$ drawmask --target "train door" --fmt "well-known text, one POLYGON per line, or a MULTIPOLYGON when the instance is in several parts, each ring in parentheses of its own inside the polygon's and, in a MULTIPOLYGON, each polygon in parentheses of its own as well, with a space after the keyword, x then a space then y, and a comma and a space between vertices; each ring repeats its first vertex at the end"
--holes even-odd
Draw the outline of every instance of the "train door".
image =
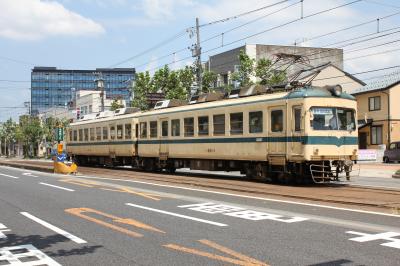
POLYGON ((291 134, 290 147, 292 148, 288 151, 290 151, 291 155, 301 155, 303 152, 303 146, 301 140, 304 133, 304 121, 303 117, 302 106, 294 106, 292 109, 291 117, 290 121, 291 125, 290 124, 291 131, 290 129, 291 134))
POLYGON ((116 136, 116 124, 114 123, 112 124, 110 124, 109 129, 110 138, 109 139, 110 141, 108 146, 109 148, 109 153, 110 157, 114 159, 116 157, 116 153, 115 149, 116 145, 115 146, 116 136))
POLYGON ((169 122, 167 118, 164 118, 160 119, 160 125, 161 130, 160 139, 159 154, 160 160, 166 160, 168 159, 169 151, 168 147, 169 127, 169 122))
POLYGON ((271 165, 285 165, 286 161, 286 147, 287 143, 286 130, 287 125, 285 125, 286 118, 285 120, 286 115, 285 106, 277 106, 269 108, 267 121, 269 121, 268 128, 269 128, 268 147, 268 159, 271 165))

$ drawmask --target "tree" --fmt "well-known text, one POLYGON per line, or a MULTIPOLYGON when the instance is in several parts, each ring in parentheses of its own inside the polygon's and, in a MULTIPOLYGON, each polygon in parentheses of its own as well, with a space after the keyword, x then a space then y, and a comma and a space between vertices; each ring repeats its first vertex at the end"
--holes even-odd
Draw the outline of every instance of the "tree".
POLYGON ((138 108, 143 111, 144 110, 148 110, 147 94, 150 92, 154 92, 155 88, 153 85, 153 82, 148 71, 140 73, 139 72, 136 76, 135 85, 133 88, 133 92, 134 98, 132 102, 132 106, 138 108))
POLYGON ((192 86, 195 80, 195 75, 194 68, 190 66, 187 66, 183 69, 178 70, 178 74, 181 85, 185 90, 187 95, 191 95, 191 92, 192 86))
POLYGON ((111 104, 110 110, 113 111, 114 111, 120 108, 124 108, 124 106, 121 102, 120 104, 120 100, 116 99, 115 98, 111 104))
POLYGON ((176 99, 183 100, 187 99, 188 96, 186 88, 183 87, 180 79, 179 72, 177 71, 171 71, 169 74, 168 80, 165 89, 165 93, 166 99, 176 99))
POLYGON ((152 81, 152 85, 154 88, 154 92, 161 92, 165 93, 166 87, 167 87, 169 82, 170 72, 171 72, 167 64, 164 67, 156 71, 153 76, 152 81))
POLYGON ((5 152, 7 157, 11 155, 11 149, 13 145, 17 140, 16 129, 17 131, 17 125, 10 117, 4 124, 3 122, 1 133, 2 138, 4 141, 5 148, 5 152))
POLYGON ((286 74, 284 71, 276 70, 271 68, 272 64, 270 60, 263 58, 261 58, 257 63, 255 69, 255 74, 257 78, 261 79, 260 84, 263 85, 273 85, 281 83, 285 81, 286 79, 286 74))
MULTIPOLYGON (((45 135, 46 131, 42 126, 41 122, 38 117, 26 116, 20 119, 20 125, 19 125, 21 132, 21 140, 24 145, 24 156, 36 156, 39 143, 40 143, 45 135)), ((49 137, 54 133, 47 132, 49 137)))
POLYGON ((240 83, 240 86, 247 86, 253 84, 253 83, 250 79, 254 72, 254 64, 255 60, 251 58, 246 54, 244 50, 240 50, 240 52, 238 58, 240 63, 239 68, 237 72, 233 73, 232 78, 233 81, 236 81, 240 83))
POLYGON ((205 71, 204 73, 203 71, 202 84, 202 92, 208 93, 206 92, 212 92, 214 88, 214 85, 217 81, 217 74, 211 71, 205 71))

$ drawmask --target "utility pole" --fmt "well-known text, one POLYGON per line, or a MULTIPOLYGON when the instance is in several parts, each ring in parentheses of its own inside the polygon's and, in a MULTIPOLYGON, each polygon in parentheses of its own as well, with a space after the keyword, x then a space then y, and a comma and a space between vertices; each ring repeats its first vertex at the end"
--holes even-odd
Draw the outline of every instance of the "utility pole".
POLYGON ((198 88, 198 92, 201 92, 202 90, 202 71, 201 54, 200 37, 199 22, 199 18, 196 18, 196 39, 197 39, 195 47, 193 51, 192 50, 192 55, 193 57, 197 57, 197 76, 198 88))

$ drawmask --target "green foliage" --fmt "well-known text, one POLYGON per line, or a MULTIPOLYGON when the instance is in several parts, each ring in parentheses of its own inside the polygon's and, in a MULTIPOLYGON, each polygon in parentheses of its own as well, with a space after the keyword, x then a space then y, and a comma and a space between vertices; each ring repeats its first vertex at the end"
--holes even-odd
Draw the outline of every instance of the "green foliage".
POLYGON ((25 116, 20 118, 20 124, 19 122, 21 140, 24 146, 24 156, 35 155, 38 144, 42 141, 43 137, 49 138, 50 141, 54 141, 54 129, 58 122, 55 118, 48 118, 43 127, 38 117, 25 116))
POLYGON ((181 85, 185 90, 187 95, 190 95, 192 86, 195 80, 195 75, 194 68, 192 67, 187 66, 183 69, 181 69, 176 72, 178 72, 179 78, 181 85))
POLYGON ((255 69, 255 76, 261 80, 259 83, 262 85, 273 85, 281 83, 285 81, 286 79, 286 73, 283 71, 276 70, 272 69, 272 64, 270 60, 263 58, 261 58, 257 63, 255 69))
POLYGON ((208 93, 206 92, 212 92, 214 89, 214 85, 216 81, 217 83, 217 74, 211 71, 205 71, 204 73, 203 71, 202 82, 202 92, 208 93))
POLYGON ((247 86, 253 84, 250 78, 254 73, 254 66, 255 60, 251 58, 246 54, 244 50, 241 50, 238 58, 240 63, 239 68, 239 70, 232 75, 232 80, 240 83, 240 86, 247 86))
POLYGON ((168 85, 171 72, 168 66, 166 64, 164 67, 156 71, 154 74, 151 82, 155 92, 165 92, 168 85))
POLYGON ((177 71, 173 71, 169 73, 169 75, 167 85, 165 88, 165 93, 166 99, 178 99, 183 100, 187 99, 187 93, 185 88, 183 87, 181 82, 179 78, 179 74, 177 71))
POLYGON ((133 90, 134 98, 131 106, 139 108, 142 110, 146 110, 150 107, 148 107, 146 95, 150 92, 154 92, 154 88, 152 80, 148 71, 144 72, 146 73, 138 73, 136 76, 135 87, 134 85, 133 90))
POLYGON ((113 111, 118 110, 116 109, 124 108, 124 105, 121 103, 120 102, 118 99, 115 99, 111 104, 110 110, 113 111))

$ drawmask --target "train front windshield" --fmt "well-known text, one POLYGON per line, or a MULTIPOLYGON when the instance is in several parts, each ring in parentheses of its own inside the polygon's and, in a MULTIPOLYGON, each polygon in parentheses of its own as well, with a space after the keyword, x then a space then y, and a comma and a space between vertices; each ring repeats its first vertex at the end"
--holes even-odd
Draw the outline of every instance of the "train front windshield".
POLYGON ((352 109, 339 108, 331 107, 312 107, 310 111, 311 111, 311 116, 310 123, 311 127, 315 130, 343 130, 352 131, 356 129, 355 118, 355 111, 352 109))

